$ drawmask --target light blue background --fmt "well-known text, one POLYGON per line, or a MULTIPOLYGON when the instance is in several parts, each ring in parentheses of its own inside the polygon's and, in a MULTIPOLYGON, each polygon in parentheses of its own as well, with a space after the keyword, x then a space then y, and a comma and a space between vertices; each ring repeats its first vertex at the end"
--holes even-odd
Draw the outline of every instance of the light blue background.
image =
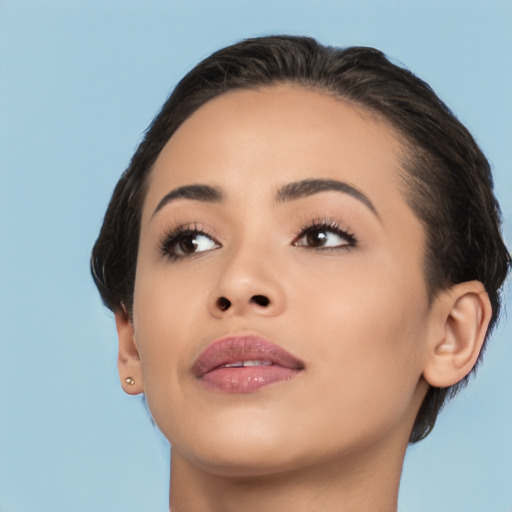
MULTIPOLYGON (((168 447, 150 422, 140 399, 123 395, 116 375, 116 339, 113 318, 101 305, 88 271, 89 254, 115 182, 127 164, 143 132, 174 84, 192 65, 215 49, 249 36, 277 33, 308 34, 327 44, 377 46, 426 79, 472 131, 494 166, 497 191, 505 216, 505 235, 510 248, 512 237, 512 3, 508 1, 248 1, 181 1, 29 2, 4 0, 0 5, 0 168, 0 510, 7 512, 146 512, 167 510, 168 447)), ((492 341, 476 380, 444 411, 432 436, 407 454, 399 508, 404 512, 512 512, 512 322, 504 318, 492 341)), ((507 302, 512 303, 509 283, 507 302)))

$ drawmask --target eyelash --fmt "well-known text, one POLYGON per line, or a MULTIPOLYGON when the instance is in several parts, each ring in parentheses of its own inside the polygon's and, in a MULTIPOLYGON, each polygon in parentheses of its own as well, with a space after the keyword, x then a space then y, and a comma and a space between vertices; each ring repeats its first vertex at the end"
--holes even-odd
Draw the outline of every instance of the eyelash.
POLYGON ((303 237, 316 231, 318 232, 325 231, 331 232, 346 240, 348 245, 346 245, 335 247, 310 247, 310 249, 321 251, 338 251, 351 249, 357 245, 358 241, 354 233, 350 232, 348 229, 340 227, 337 221, 325 219, 309 222, 301 227, 298 233, 294 239, 293 245, 297 245, 297 242, 303 237))
MULTIPOLYGON (((345 228, 341 228, 337 222, 333 220, 316 220, 302 226, 293 240, 292 245, 298 247, 305 247, 313 250, 327 252, 333 252, 350 249, 357 245, 357 240, 355 235, 345 228), (317 247, 297 244, 301 239, 315 232, 330 232, 346 240, 347 244, 333 247, 317 247)), ((212 234, 198 223, 196 222, 190 224, 180 225, 175 228, 168 231, 164 236, 160 245, 160 253, 171 261, 175 261, 194 256, 193 252, 189 254, 177 254, 173 252, 179 242, 184 240, 186 236, 204 236, 220 247, 219 243, 212 234)), ((196 254, 201 254, 201 250, 196 254)))
POLYGON ((198 236, 202 235, 207 237, 212 240, 215 244, 220 245, 212 234, 205 229, 198 223, 195 222, 190 224, 180 225, 173 229, 170 229, 164 236, 160 245, 160 253, 172 261, 182 260, 181 259, 193 256, 195 254, 185 255, 181 255, 173 253, 173 248, 188 235, 194 236, 198 236))

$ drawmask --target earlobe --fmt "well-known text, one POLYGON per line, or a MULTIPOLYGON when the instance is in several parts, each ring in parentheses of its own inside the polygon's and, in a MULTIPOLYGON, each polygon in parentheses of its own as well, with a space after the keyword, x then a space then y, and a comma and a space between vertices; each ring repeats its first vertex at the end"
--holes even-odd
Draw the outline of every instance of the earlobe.
POLYGON ((481 351, 491 316, 492 310, 488 295, 481 282, 471 281, 455 285, 448 290, 437 300, 441 301, 439 309, 440 314, 436 321, 444 322, 441 329, 442 335, 437 339, 431 339, 423 374, 429 384, 436 387, 449 387, 462 380, 473 368, 481 351))
POLYGON ((123 389, 127 394, 134 395, 142 393, 144 391, 139 353, 135 340, 133 324, 128 313, 124 310, 120 310, 115 313, 115 318, 119 344, 118 355, 118 371, 123 389))

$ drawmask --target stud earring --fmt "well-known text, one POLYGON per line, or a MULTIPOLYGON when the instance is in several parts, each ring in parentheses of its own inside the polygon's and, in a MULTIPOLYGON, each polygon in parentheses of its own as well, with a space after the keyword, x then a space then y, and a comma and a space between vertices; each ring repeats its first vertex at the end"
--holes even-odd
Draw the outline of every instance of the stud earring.
POLYGON ((125 377, 125 383, 129 385, 130 385, 130 386, 135 384, 135 380, 131 377, 127 377, 126 379, 125 377))

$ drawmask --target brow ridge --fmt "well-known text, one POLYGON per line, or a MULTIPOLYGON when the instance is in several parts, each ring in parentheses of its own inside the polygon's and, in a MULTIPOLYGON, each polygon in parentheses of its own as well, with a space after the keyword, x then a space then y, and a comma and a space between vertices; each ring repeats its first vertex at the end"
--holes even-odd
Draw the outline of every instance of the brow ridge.
POLYGON ((153 216, 166 205, 178 199, 184 199, 215 203, 220 202, 224 199, 224 194, 220 188, 202 184, 192 184, 175 188, 168 193, 162 198, 153 212, 153 216))
POLYGON ((275 199, 277 203, 292 201, 320 193, 324 192, 333 191, 344 193, 360 201, 378 217, 379 217, 377 210, 371 200, 365 194, 355 187, 345 182, 332 179, 320 178, 310 178, 303 180, 290 183, 283 186, 276 192, 275 199))
MULTIPOLYGON (((360 201, 378 217, 380 218, 375 206, 365 194, 352 185, 338 180, 323 178, 309 178, 303 180, 286 184, 279 189, 275 195, 275 201, 279 203, 292 201, 320 193, 331 191, 340 192, 348 195, 360 201)), ((223 201, 226 197, 220 188, 204 184, 192 184, 175 188, 168 193, 162 198, 153 212, 153 216, 165 206, 174 201, 180 199, 184 199, 215 203, 223 201)))

